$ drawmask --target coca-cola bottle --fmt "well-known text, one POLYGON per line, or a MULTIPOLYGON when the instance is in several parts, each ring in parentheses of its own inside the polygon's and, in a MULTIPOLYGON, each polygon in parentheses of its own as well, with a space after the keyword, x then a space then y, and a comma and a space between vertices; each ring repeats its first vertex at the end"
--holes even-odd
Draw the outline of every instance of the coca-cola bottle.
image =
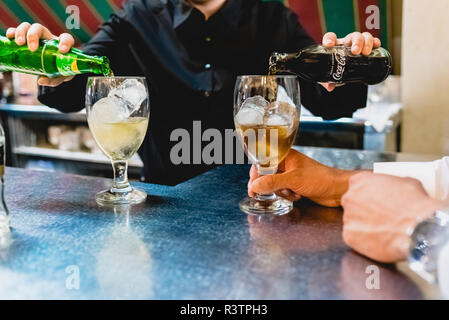
POLYGON ((269 74, 294 73, 305 80, 313 82, 354 83, 359 82, 371 85, 377 84, 385 80, 390 74, 392 70, 392 59, 390 54, 386 49, 382 48, 374 49, 370 55, 355 55, 351 53, 351 48, 340 45, 332 47, 326 47, 319 45, 315 45, 306 48, 296 53, 273 53, 270 58, 269 63, 269 74))

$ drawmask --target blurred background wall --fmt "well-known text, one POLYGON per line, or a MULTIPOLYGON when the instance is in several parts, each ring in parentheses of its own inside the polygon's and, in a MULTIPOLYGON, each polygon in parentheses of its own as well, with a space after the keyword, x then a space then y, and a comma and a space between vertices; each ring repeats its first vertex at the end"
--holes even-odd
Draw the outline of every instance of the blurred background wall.
POLYGON ((80 43, 88 41, 95 33, 100 23, 107 19, 111 13, 118 10, 126 0, 0 0, 0 32, 4 34, 7 27, 13 26, 26 21, 31 23, 36 22, 42 23, 46 26, 55 34, 60 34, 66 31, 66 21, 68 16, 67 7, 73 5, 79 8, 81 23, 80 28, 75 28, 70 31, 80 43))
MULTIPOLYGON (((283 3, 297 13, 301 22, 316 41, 320 42, 323 35, 329 31, 336 32, 338 36, 342 37, 353 31, 369 31, 382 40, 383 46, 388 48, 393 54, 395 69, 395 74, 400 74, 401 60, 402 8, 403 0, 262 0, 266 1, 277 1, 283 3), (379 29, 367 29, 366 22, 368 17, 367 8, 373 5, 379 7, 380 19, 379 29)), ((99 24, 108 18, 111 13, 118 10, 126 0, 0 0, 0 34, 4 34, 7 27, 15 26, 24 21, 41 23, 47 26, 55 34, 66 32, 66 20, 68 16, 66 8, 71 5, 77 6, 80 11, 81 23, 80 28, 69 30, 76 38, 79 45, 87 41, 95 34, 99 24)))
POLYGON ((441 0, 424 1, 420 0, 404 0, 403 25, 402 72, 403 84, 403 119, 402 144, 404 152, 442 154, 449 155, 449 37, 448 33, 449 27, 449 0, 441 0))
MULTIPOLYGON (((369 31, 381 38, 385 46, 390 46, 395 27, 392 23, 392 17, 397 15, 394 11, 401 7, 402 0, 276 0, 261 0, 265 1, 277 1, 283 3, 297 13, 303 24, 316 41, 320 41, 324 33, 328 31, 335 31, 339 36, 343 36, 355 30, 364 31, 369 31), (366 25, 367 18, 370 14, 366 12, 366 8, 373 5, 377 6, 380 11, 380 24, 379 29, 368 29, 366 25)), ((48 26, 53 33, 58 34, 66 31, 65 23, 68 15, 65 9, 71 5, 75 5, 80 9, 81 27, 70 31, 76 36, 79 43, 87 42, 95 32, 99 24, 109 17, 111 13, 118 10, 126 0, 1 0, 0 5, 0 32, 4 33, 7 27, 16 25, 22 21, 39 22, 48 26)))
MULTIPOLYGON (((400 59, 400 38, 401 34, 402 0, 273 0, 262 0, 266 1, 277 1, 283 3, 297 13, 301 22, 318 43, 326 31, 334 31, 339 36, 343 36, 355 30, 362 31, 368 31, 382 39, 383 45, 393 51, 395 58, 400 59), (365 9, 373 5, 377 6, 380 10, 380 29, 368 29, 365 24, 369 14, 365 9)), ((66 31, 67 7, 73 5, 77 6, 80 10, 81 24, 80 28, 69 30, 75 36, 79 44, 88 41, 95 33, 99 24, 108 18, 111 13, 118 10, 126 0, 0 0, 0 33, 4 34, 7 27, 14 26, 24 21, 32 23, 38 22, 48 26, 53 33, 58 34, 66 31)), ((400 61, 396 60, 395 67, 396 75, 400 70, 400 61)))

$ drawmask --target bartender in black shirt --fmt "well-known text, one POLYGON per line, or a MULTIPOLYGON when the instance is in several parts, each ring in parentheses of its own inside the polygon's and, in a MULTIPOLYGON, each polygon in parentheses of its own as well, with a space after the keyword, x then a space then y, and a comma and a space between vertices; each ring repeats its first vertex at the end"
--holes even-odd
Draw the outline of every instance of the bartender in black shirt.
MULTIPOLYGON (((170 150, 178 142, 170 140, 170 135, 176 128, 183 128, 191 132, 193 121, 201 121, 202 130, 215 127, 223 132, 226 128, 233 129, 233 92, 236 76, 246 74, 267 74, 268 58, 272 52, 294 52, 314 43, 299 22, 295 14, 279 2, 264 2, 260 0, 128 0, 122 11, 115 14, 99 28, 98 32, 82 49, 88 54, 109 57, 113 72, 118 76, 146 76, 149 86, 151 106, 150 126, 145 140, 139 152, 145 165, 145 177, 148 182, 172 185, 182 182, 210 168, 206 165, 174 165, 170 160, 170 150)), ((367 86, 360 84, 350 84, 337 88, 332 84, 315 84, 301 81, 301 103, 316 115, 328 119, 351 116, 356 109, 366 106, 367 86)), ((43 103, 64 112, 74 112, 84 109, 87 74, 74 77, 40 78, 39 100, 43 103)), ((16 28, 7 29, 7 37, 15 38, 18 45, 27 45, 33 51, 38 48, 38 39, 60 38, 59 50, 63 53, 68 52, 75 42, 72 36, 66 33, 57 37, 39 23, 31 25, 25 22, 16 28)), ((380 40, 367 33, 362 34, 355 32, 339 40, 334 33, 324 35, 323 44, 327 46, 343 43, 351 45, 353 54, 369 54, 373 48, 380 47, 380 40)))

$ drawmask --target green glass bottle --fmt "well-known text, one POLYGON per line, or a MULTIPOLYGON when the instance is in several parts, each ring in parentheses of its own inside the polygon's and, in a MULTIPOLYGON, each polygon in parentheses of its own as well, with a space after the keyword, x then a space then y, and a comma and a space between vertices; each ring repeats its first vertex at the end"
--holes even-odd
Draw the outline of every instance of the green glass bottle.
POLYGON ((59 42, 56 40, 41 40, 40 45, 38 50, 34 52, 30 51, 26 45, 20 46, 12 39, 0 36, 0 70, 7 71, 13 71, 48 77, 69 76, 86 73, 90 73, 107 76, 111 76, 112 72, 109 65, 109 61, 107 57, 90 56, 77 49, 73 48, 68 53, 64 54, 60 53, 58 49, 59 42))

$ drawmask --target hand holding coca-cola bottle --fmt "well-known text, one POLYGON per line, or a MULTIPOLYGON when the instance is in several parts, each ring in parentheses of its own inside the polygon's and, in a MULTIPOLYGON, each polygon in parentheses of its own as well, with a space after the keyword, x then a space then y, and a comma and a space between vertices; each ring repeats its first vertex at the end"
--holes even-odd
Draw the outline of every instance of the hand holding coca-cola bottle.
MULTIPOLYGON (((346 47, 351 47, 352 54, 357 55, 363 54, 364 55, 370 55, 373 49, 381 48, 381 40, 368 32, 361 33, 359 32, 355 32, 348 34, 345 38, 339 39, 336 34, 332 32, 327 32, 323 37, 322 44, 326 47, 332 47, 338 45, 343 45, 346 47)), ((324 87, 330 92, 334 90, 337 84, 333 83, 319 83, 324 87)))
POLYGON ((342 39, 338 39, 334 33, 327 33, 323 39, 323 45, 315 45, 304 48, 301 51, 292 53, 273 53, 269 60, 270 70, 270 74, 292 73, 297 75, 303 79, 310 82, 319 83, 329 91, 333 91, 337 85, 341 85, 347 83, 363 83, 369 85, 377 84, 385 80, 391 72, 392 68, 392 59, 390 53, 386 50, 380 47, 381 43, 380 40, 367 33, 362 34, 357 32, 349 35, 342 39))

